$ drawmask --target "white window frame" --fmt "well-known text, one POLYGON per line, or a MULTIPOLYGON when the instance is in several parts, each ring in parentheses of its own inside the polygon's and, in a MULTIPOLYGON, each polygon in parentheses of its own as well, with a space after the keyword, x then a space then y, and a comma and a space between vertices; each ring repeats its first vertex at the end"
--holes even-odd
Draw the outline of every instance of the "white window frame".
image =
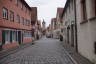
POLYGON ((6 19, 8 19, 8 9, 7 8, 3 8, 2 10, 3 14, 3 18, 6 19))

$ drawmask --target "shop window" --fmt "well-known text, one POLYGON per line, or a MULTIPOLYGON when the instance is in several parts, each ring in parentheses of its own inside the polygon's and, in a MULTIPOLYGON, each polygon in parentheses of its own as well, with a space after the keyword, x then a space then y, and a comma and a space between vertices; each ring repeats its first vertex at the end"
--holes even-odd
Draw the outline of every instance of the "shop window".
POLYGON ((32 37, 32 32, 28 31, 25 31, 24 33, 24 37, 32 37))
POLYGON ((7 8, 3 8, 3 17, 4 19, 8 19, 8 9, 7 8))
POLYGON ((17 34, 16 31, 13 31, 12 34, 12 41, 15 42, 16 42, 16 38, 17 34))
POLYGON ((10 21, 14 21, 14 12, 10 11, 10 21))
POLYGON ((10 43, 10 31, 6 30, 5 33, 5 41, 6 45, 8 43, 10 43))

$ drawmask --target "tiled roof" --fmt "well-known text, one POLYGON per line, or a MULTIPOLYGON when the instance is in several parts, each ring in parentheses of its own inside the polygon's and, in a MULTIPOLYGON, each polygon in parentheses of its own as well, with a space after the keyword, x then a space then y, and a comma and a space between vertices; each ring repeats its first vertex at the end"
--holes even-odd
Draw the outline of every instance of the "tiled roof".
POLYGON ((57 14, 61 15, 60 16, 61 18, 64 8, 57 8, 57 14))

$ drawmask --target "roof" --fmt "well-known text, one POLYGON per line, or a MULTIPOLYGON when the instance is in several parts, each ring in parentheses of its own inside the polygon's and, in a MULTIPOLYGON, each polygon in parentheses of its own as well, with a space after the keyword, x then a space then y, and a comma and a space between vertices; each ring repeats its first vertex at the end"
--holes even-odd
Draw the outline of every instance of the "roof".
POLYGON ((31 10, 31 7, 27 4, 25 0, 19 0, 23 3, 24 3, 25 6, 28 7, 29 10, 31 10))
POLYGON ((57 8, 57 14, 61 15, 60 16, 61 18, 64 8, 57 8))
POLYGON ((67 0, 65 5, 64 8, 63 12, 61 16, 62 18, 70 2, 70 0, 67 0))
POLYGON ((57 20, 55 19, 57 18, 52 18, 51 20, 52 22, 57 20))

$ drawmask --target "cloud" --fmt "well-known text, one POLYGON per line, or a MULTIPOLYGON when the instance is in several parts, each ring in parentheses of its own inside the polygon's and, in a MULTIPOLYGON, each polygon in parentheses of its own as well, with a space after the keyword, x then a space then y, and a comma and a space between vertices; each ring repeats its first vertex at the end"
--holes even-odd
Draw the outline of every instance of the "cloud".
POLYGON ((56 17, 57 7, 62 7, 63 9, 66 2, 66 0, 26 0, 29 5, 33 7, 38 7, 38 19, 43 20, 44 18, 46 22, 46 26, 48 26, 51 22, 51 18, 52 18, 56 17))
MULTIPOLYGON (((24 0, 31 6, 37 6, 35 7, 39 6, 46 5, 50 3, 50 1, 50 0, 24 0)), ((54 1, 52 0, 51 0, 51 2, 54 1)))

